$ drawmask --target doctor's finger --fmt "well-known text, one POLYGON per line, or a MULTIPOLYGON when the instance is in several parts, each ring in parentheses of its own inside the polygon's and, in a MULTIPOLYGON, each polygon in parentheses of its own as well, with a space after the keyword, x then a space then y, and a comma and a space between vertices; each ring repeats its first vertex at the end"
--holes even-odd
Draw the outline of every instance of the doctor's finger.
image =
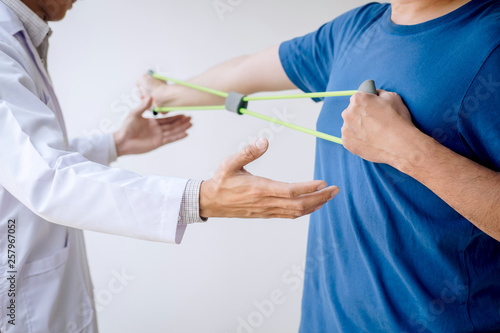
POLYGON ((272 207, 276 207, 285 209, 289 210, 300 211, 307 211, 315 208, 327 202, 332 199, 335 195, 339 193, 339 188, 333 186, 323 190, 313 193, 303 195, 296 198, 271 198, 264 204, 272 207))
POLYGON ((162 125, 166 124, 170 124, 184 119, 190 119, 192 118, 184 115, 175 115, 177 116, 172 116, 170 117, 157 119, 158 124, 162 125))
POLYGON ((186 117, 184 118, 180 118, 171 123, 164 124, 160 124, 160 127, 165 131, 171 130, 183 125, 188 124, 190 124, 191 119, 186 117))
POLYGON ((181 132, 174 135, 170 134, 171 135, 167 135, 162 138, 162 145, 168 144, 173 142, 178 141, 188 136, 189 135, 185 132, 181 132))
POLYGON ((327 187, 327 185, 324 181, 320 180, 316 180, 312 181, 299 183, 287 183, 272 181, 268 184, 270 196, 288 198, 292 198, 297 197, 304 194, 313 193, 321 190, 327 187))
POLYGON ((307 209, 301 210, 292 210, 280 208, 274 209, 268 212, 268 214, 267 218, 280 218, 293 219, 308 215, 322 208, 324 204, 324 203, 317 205, 307 209))
POLYGON ((271 214, 266 218, 273 219, 279 219, 277 218, 286 219, 294 219, 311 214, 318 210, 322 208, 322 206, 320 206, 316 208, 306 212, 303 214, 298 214, 294 215, 289 212, 285 211, 281 211, 276 213, 271 214))
POLYGON ((188 122, 183 123, 176 125, 178 126, 165 125, 161 127, 163 135, 167 135, 170 134, 174 135, 178 133, 187 131, 188 129, 192 127, 192 123, 188 121, 188 122))
POLYGON ((308 209, 302 210, 293 210, 281 208, 267 208, 257 209, 244 218, 265 218, 263 219, 275 218, 296 219, 296 218, 310 214, 315 211, 321 208, 323 206, 319 204, 319 206, 308 209))
POLYGON ((161 127, 163 134, 176 134, 180 132, 186 131, 188 129, 192 127, 192 123, 188 121, 178 124, 174 124, 164 125, 161 127))
POLYGON ((303 216, 308 215, 322 208, 326 202, 321 201, 321 202, 311 205, 297 205, 294 209, 289 208, 285 208, 282 206, 288 206, 289 204, 279 200, 272 203, 272 204, 280 206, 276 207, 264 208, 262 212, 258 216, 264 216, 267 218, 272 218, 277 217, 281 218, 294 219, 303 216))
POLYGON ((179 140, 188 136, 188 133, 185 131, 181 131, 183 132, 172 133, 166 134, 168 135, 163 135, 161 140, 163 145, 164 144, 169 143, 179 140))

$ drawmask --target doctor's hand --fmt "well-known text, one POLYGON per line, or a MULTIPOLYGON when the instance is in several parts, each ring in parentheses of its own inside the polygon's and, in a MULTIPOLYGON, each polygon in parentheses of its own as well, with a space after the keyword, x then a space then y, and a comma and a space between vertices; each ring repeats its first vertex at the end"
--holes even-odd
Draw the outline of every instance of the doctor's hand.
POLYGON ((414 138, 422 134, 412 122, 411 114, 399 95, 395 93, 379 90, 379 96, 365 93, 357 93, 351 97, 351 102, 349 106, 342 114, 344 121, 342 129, 342 136, 344 147, 354 154, 371 162, 388 164, 396 168, 412 146, 414 138))
POLYGON ((142 117, 143 113, 151 108, 152 103, 151 98, 145 98, 140 106, 129 114, 120 130, 114 134, 117 152, 118 156, 146 153, 167 144, 183 139, 188 135, 186 132, 192 125, 189 117, 182 115, 159 119, 149 119, 142 117))
POLYGON ((256 143, 249 145, 240 152, 227 158, 220 166, 213 178, 202 183, 200 191, 200 216, 205 217, 270 218, 295 218, 309 214, 319 209, 327 202, 335 197, 339 192, 339 188, 332 186, 327 188, 325 181, 312 181, 304 183, 283 183, 252 175, 244 169, 246 165, 262 156, 267 150, 269 142, 265 139, 259 139, 256 143))

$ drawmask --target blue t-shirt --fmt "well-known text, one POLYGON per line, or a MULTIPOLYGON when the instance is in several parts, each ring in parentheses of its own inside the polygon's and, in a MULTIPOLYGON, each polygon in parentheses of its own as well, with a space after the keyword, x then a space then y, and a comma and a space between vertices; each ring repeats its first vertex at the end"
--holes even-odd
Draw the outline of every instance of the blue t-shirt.
MULTIPOLYGON (((500 330, 500 243, 476 228, 425 186, 388 165, 371 163, 352 154, 339 145, 318 138, 316 157, 315 177, 340 187, 340 194, 311 217, 300 332, 464 332, 500 330)), ((410 109, 415 125, 422 131, 453 151, 496 171, 500 169, 500 2, 496 0, 473 0, 450 14, 425 23, 409 26, 396 25, 391 20, 391 8, 389 4, 372 3, 344 14, 311 34, 283 43, 279 49, 282 65, 291 80, 304 91, 311 92, 356 89, 365 80, 374 79, 378 88, 399 93, 410 109)), ((349 104, 349 97, 326 99, 317 123, 318 131, 340 136, 343 123, 341 113, 349 104)))

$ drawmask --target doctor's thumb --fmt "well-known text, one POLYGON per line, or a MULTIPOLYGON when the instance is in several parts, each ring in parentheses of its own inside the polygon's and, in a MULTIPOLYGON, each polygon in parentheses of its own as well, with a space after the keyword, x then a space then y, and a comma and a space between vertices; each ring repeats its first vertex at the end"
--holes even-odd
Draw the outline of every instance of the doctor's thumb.
POLYGON ((239 152, 233 156, 232 160, 229 164, 229 168, 232 171, 236 171, 242 169, 246 165, 254 161, 259 158, 267 151, 269 144, 268 140, 264 138, 260 138, 252 144, 248 145, 239 152))

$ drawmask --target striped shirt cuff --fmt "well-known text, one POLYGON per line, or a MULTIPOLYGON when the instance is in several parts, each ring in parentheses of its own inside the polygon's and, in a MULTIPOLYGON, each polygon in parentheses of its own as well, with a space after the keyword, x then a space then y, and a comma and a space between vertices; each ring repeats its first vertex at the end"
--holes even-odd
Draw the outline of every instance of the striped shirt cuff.
POLYGON ((179 217, 178 224, 190 224, 202 222, 206 222, 208 219, 202 219, 199 214, 199 199, 200 189, 202 181, 200 180, 188 180, 182 199, 180 212, 179 217))

